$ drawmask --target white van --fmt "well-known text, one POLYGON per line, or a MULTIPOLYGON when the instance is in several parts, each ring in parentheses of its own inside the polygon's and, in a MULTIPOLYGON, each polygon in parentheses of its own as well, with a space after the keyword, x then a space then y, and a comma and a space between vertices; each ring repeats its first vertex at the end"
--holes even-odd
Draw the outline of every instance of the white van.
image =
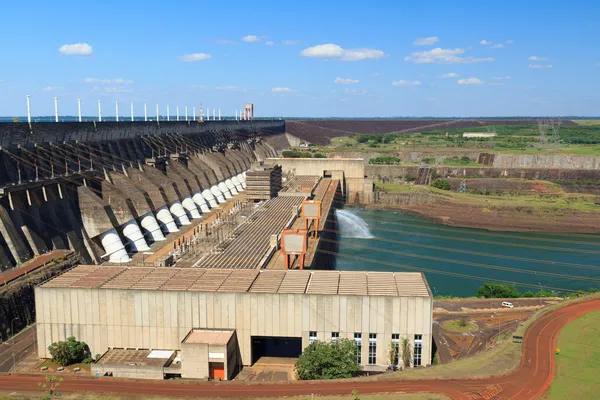
POLYGON ((502 306, 505 307, 509 308, 513 308, 515 306, 510 302, 502 302, 502 306))

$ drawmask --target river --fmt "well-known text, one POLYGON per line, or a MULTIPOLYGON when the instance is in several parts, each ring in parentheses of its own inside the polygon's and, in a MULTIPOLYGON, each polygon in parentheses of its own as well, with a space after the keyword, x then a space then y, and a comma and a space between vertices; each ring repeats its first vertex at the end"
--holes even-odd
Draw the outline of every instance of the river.
POLYGON ((513 284, 521 291, 537 291, 541 289, 562 292, 600 288, 600 236, 596 235, 495 232, 474 229, 456 228, 438 224, 420 218, 393 211, 346 209, 337 211, 340 233, 340 244, 335 270, 409 271, 423 271, 434 295, 472 296, 484 282, 493 280, 513 284))

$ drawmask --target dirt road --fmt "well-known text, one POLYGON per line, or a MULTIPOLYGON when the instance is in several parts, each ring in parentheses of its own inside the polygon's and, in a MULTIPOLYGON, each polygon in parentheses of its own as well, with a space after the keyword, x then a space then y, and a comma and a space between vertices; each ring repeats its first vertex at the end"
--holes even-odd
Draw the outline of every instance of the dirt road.
MULTIPOLYGON (((146 381, 109 378, 65 377, 60 389, 62 393, 85 392, 148 395, 159 395, 173 397, 220 397, 227 398, 264 397, 276 397, 317 394, 331 395, 348 394, 354 389, 363 394, 374 393, 417 392, 440 393, 455 399, 538 399, 548 388, 554 375, 554 351, 558 333, 563 326, 579 316, 588 312, 600 309, 600 298, 567 306, 547 314, 531 325, 524 338, 524 352, 521 365, 515 372, 504 376, 484 379, 412 380, 375 380, 333 381, 277 383, 271 384, 194 382, 182 383, 171 381, 146 381)), ((0 388, 6 391, 32 392, 41 380, 41 376, 25 375, 0 376, 0 388)))

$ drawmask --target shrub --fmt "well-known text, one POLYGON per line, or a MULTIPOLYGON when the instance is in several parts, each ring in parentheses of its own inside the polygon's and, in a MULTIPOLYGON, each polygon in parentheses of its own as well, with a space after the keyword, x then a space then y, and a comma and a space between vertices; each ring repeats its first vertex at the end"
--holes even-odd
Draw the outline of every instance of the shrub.
POLYGON ((439 179, 431 183, 431 186, 442 190, 450 190, 451 188, 450 182, 447 180, 443 179, 439 179))
POLYGON ((326 156, 321 153, 315 153, 313 156, 313 158, 327 158, 326 156))
POLYGON ((369 164, 382 165, 397 165, 401 163, 401 162, 400 158, 393 156, 383 156, 379 157, 376 157, 369 160, 369 164))
POLYGON ((432 157, 426 157, 428 158, 423 158, 422 161, 424 164, 431 164, 435 163, 436 159, 432 157))
POLYGON ((299 357, 295 366, 298 374, 299 379, 304 380, 349 378, 356 376, 359 372, 359 367, 357 363, 357 347, 353 341, 349 339, 338 339, 340 340, 330 342, 316 341, 309 345, 299 357))
POLYGON ((85 358, 89 355, 89 346, 84 342, 80 342, 75 339, 75 337, 71 336, 65 341, 61 341, 53 343, 48 347, 48 349, 54 361, 63 366, 81 362, 85 358))
POLYGON ((404 179, 408 182, 412 182, 416 180, 416 177, 415 177, 411 175, 406 175, 404 179))
POLYGON ((94 362, 95 361, 94 358, 90 357, 88 357, 82 360, 83 365, 84 364, 90 364, 94 362))
POLYGON ((468 326, 468 321, 466 317, 460 317, 457 322, 458 326, 464 328, 468 326))
POLYGON ((490 283, 486 283, 478 289, 476 293, 477 297, 492 298, 515 298, 521 296, 514 286, 505 284, 490 283))

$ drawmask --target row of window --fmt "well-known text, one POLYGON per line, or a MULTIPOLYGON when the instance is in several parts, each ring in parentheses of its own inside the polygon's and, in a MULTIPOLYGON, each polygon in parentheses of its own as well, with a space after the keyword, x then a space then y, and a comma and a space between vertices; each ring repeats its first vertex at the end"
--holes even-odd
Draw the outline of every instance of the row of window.
MULTIPOLYGON (((377 334, 369 333, 368 352, 368 365, 377 365, 377 334)), ((421 366, 422 360, 422 335, 414 335, 413 364, 415 366, 421 366)), ((360 365, 362 362, 362 333, 354 333, 354 339, 357 349, 357 361, 360 365)), ((394 364, 398 366, 400 350, 400 334, 392 334, 392 340, 395 350, 395 357, 394 364)), ((317 340, 317 331, 309 331, 309 345, 317 340)), ((339 332, 332 332, 331 339, 333 341, 339 340, 339 332)))

